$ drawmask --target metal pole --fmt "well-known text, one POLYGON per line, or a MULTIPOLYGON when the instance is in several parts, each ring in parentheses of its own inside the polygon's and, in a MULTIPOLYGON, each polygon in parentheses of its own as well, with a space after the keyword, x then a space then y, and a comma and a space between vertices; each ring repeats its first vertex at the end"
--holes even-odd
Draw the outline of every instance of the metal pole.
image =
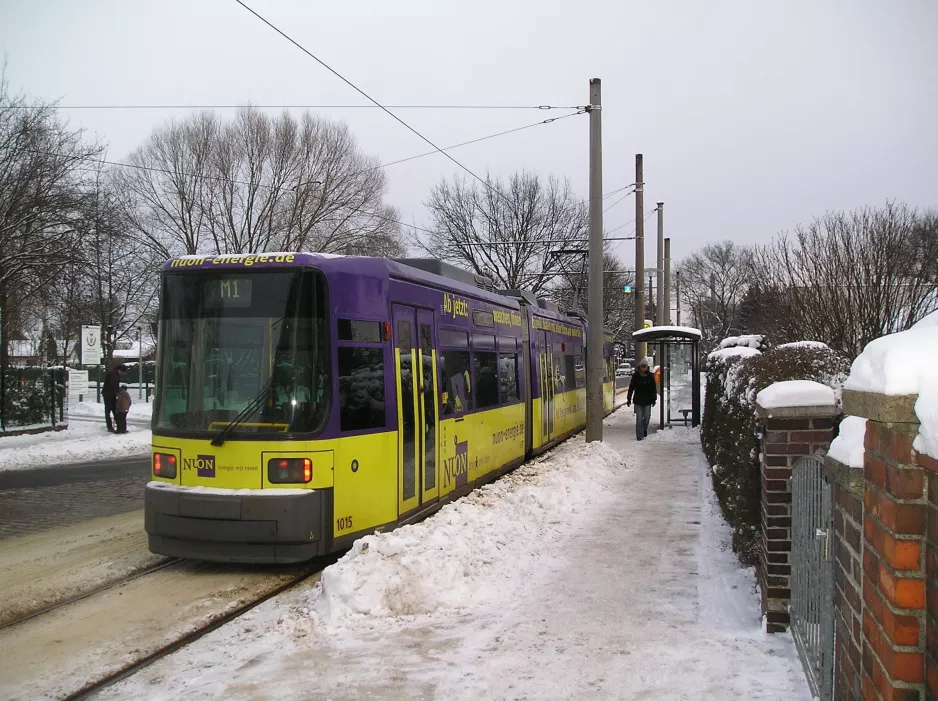
MULTIPOLYGON (((635 244, 635 321, 634 330, 638 331, 644 328, 645 299, 644 294, 644 209, 643 154, 635 154, 635 211, 636 215, 635 244)), ((646 355, 646 345, 642 343, 635 343, 635 368, 637 369, 641 360, 646 355)))
POLYGON ((138 399, 143 399, 143 364, 142 341, 142 331, 140 327, 137 327, 138 335, 138 399))
POLYGON ((3 331, 3 327, 2 314, 0 314, 0 431, 5 432, 6 428, 5 404, 5 386, 6 364, 7 355, 6 350, 6 337, 3 331))
POLYGON ((676 308, 676 325, 681 327, 681 308, 680 285, 680 273, 679 271, 675 273, 675 286, 676 308))
POLYGON ((658 303, 656 308, 655 323, 656 326, 661 326, 665 324, 665 307, 667 304, 667 300, 662 303, 663 298, 662 293, 664 289, 664 238, 663 215, 663 202, 657 202, 657 291, 658 303))
POLYGON ((670 267, 671 261, 670 256, 671 238, 664 238, 664 283, 662 299, 664 300, 663 309, 664 307, 664 318, 663 323, 667 326, 671 326, 671 276, 670 267))
POLYGON ((587 413, 586 442, 602 441, 603 419, 603 279, 602 156, 601 133, 601 81, 597 78, 590 80, 590 91, 589 112, 590 118, 589 245, 587 368, 587 413))
POLYGON ((648 280, 648 306, 647 315, 645 318, 651 317, 650 321, 654 321, 655 316, 654 312, 655 308, 655 296, 658 291, 654 289, 653 279, 654 281, 653 275, 649 275, 648 280))

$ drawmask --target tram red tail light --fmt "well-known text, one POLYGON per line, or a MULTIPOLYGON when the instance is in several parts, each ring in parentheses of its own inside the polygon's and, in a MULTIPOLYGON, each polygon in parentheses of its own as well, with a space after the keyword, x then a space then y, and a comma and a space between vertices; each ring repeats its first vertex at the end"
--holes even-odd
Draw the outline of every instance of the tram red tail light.
POLYGON ((175 455, 163 453, 153 453, 153 475, 159 477, 172 479, 176 477, 177 471, 177 459, 175 455))
POLYGON ((275 458, 268 461, 268 480, 272 483, 309 483, 312 478, 312 462, 310 458, 275 458))
POLYGON ((385 321, 384 323, 383 321, 384 341, 391 341, 391 326, 390 322, 385 321))

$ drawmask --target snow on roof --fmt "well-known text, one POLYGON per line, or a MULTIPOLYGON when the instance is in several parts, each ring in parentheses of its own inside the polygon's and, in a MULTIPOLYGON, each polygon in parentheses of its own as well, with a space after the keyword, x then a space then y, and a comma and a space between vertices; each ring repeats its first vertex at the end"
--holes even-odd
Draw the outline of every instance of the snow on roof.
POLYGON ((852 364, 850 375, 844 385, 844 389, 890 395, 919 395, 914 408, 920 423, 919 433, 913 443, 914 449, 938 459, 938 324, 929 323, 906 331, 881 337, 869 343, 852 364))
POLYGON ((775 347, 780 349, 789 348, 804 348, 829 349, 828 345, 822 342, 816 341, 798 341, 781 344, 775 347))
POLYGON ((651 335, 671 332, 671 333, 688 336, 695 336, 699 339, 702 335, 700 330, 695 328, 678 326, 653 326, 648 328, 644 328, 633 332, 633 337, 638 338, 647 335, 651 335))
POLYGON ((731 336, 722 340, 720 344, 721 349, 732 347, 749 347, 754 349, 758 349, 764 339, 764 335, 758 334, 748 334, 750 335, 731 336))
POLYGON ((793 380, 774 383, 757 394, 756 401, 759 406, 765 409, 785 407, 832 406, 836 404, 836 396, 833 389, 820 383, 808 380, 793 380))
POLYGON ((708 356, 708 360, 726 360, 737 357, 749 357, 761 355, 761 351, 748 347, 742 346, 738 347, 725 348, 711 352, 708 356))
POLYGON ((864 449, 866 425, 867 419, 861 417, 847 416, 840 424, 838 436, 832 442, 828 452, 829 456, 843 464, 853 468, 862 468, 864 464, 864 449))

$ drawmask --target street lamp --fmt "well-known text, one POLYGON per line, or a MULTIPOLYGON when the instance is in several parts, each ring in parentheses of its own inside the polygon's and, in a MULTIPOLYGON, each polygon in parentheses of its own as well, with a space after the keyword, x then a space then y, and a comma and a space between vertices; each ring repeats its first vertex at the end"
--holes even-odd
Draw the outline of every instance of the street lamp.
POLYGON ((138 345, 138 399, 143 399, 143 360, 142 337, 142 327, 136 326, 138 345))

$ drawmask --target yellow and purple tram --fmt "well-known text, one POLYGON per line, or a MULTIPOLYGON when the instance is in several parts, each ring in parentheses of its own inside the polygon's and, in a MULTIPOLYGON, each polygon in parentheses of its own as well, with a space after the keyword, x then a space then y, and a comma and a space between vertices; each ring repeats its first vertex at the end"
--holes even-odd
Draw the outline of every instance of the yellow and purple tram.
MULTIPOLYGON (((161 278, 157 382, 153 412, 152 478, 146 487, 145 522, 151 552, 212 561, 274 563, 296 562, 346 548, 358 537, 415 520, 552 446, 586 425, 585 322, 523 292, 493 292, 467 271, 435 261, 279 253, 178 258, 166 262, 161 278)), ((612 337, 606 333, 604 347, 604 409, 612 412, 615 380, 612 337)))

